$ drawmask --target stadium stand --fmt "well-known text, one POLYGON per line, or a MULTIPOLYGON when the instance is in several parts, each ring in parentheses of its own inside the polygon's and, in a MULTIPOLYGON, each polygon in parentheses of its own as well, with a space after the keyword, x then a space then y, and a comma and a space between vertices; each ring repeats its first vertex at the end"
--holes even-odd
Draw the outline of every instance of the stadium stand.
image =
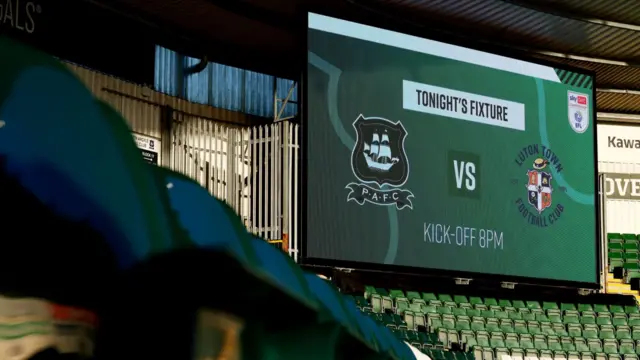
POLYGON ((639 255, 639 237, 635 234, 628 234, 611 233, 607 234, 608 246, 609 272, 614 272, 614 278, 623 278, 625 283, 629 284, 633 278, 640 278, 639 255), (616 273, 614 269, 623 269, 625 274, 621 271, 616 273))
MULTIPOLYGON (((389 328, 399 338, 410 343, 435 360, 464 360, 468 359, 485 360, 501 359, 506 355, 516 358, 603 360, 637 359, 640 354, 640 312, 637 305, 603 304, 605 297, 600 297, 598 303, 541 301, 535 300, 513 300, 504 298, 456 295, 442 293, 407 291, 366 286, 363 293, 352 297, 363 313, 389 328), (460 347, 466 352, 449 351, 460 347)), ((609 299, 614 300, 615 296, 610 294, 609 299)))

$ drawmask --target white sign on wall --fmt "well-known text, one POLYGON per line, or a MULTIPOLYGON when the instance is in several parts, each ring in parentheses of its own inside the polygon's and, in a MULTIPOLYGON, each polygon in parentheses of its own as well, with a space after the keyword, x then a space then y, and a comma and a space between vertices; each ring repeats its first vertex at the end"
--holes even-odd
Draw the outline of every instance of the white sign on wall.
POLYGON ((616 125, 611 125, 597 124, 598 137, 597 141, 598 157, 598 162, 633 163, 640 163, 640 126, 616 125))
POLYGON ((158 139, 151 137, 133 133, 134 140, 137 146, 141 151, 144 161, 152 164, 157 165, 160 163, 160 155, 161 143, 158 139))

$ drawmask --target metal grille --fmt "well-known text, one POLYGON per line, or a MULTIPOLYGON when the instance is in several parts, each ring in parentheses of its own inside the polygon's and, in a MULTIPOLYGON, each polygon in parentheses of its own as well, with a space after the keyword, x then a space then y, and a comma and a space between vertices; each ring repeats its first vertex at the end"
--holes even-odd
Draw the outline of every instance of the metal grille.
POLYGON ((269 125, 245 128, 219 123, 211 120, 185 115, 179 115, 174 124, 172 131, 172 150, 170 164, 171 168, 197 181, 214 196, 228 203, 239 215, 250 232, 268 240, 289 239, 289 253, 296 261, 298 258, 298 239, 299 149, 299 132, 298 125, 287 122, 281 122, 269 125))

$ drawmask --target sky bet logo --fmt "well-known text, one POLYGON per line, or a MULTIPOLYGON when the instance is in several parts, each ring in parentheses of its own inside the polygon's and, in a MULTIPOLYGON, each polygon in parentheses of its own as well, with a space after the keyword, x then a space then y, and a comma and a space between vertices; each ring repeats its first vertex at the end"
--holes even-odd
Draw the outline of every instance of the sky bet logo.
POLYGON ((587 105, 587 100, 586 96, 579 95, 577 96, 573 94, 569 96, 569 98, 571 102, 576 103, 580 105, 587 105))

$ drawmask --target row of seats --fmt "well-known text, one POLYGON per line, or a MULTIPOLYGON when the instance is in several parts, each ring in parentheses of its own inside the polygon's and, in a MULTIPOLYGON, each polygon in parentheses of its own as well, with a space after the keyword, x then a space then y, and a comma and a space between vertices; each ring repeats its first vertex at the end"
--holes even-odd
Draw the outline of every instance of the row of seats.
POLYGON ((638 360, 640 357, 636 354, 608 354, 601 352, 596 353, 589 351, 582 352, 572 351, 551 351, 549 350, 537 351, 533 349, 528 349, 488 348, 477 346, 473 349, 474 360, 505 360, 505 356, 511 356, 512 360, 536 359, 545 360, 638 360))
POLYGON ((448 355, 446 350, 454 343, 461 343, 476 360, 502 360, 501 356, 508 355, 514 358, 535 357, 542 359, 569 360, 637 360, 640 353, 640 312, 637 306, 575 303, 559 303, 551 301, 514 300, 408 291, 395 289, 389 290, 367 286, 363 295, 354 296, 354 300, 362 311, 389 328, 399 338, 410 343, 426 352, 437 352, 430 357, 439 360, 455 360, 455 351, 448 355))
POLYGON ((609 272, 614 272, 614 268, 624 268, 623 278, 625 283, 629 283, 631 279, 640 277, 640 241, 637 234, 628 234, 610 233, 608 236, 608 246, 609 272))
MULTIPOLYGON (((426 328, 432 331, 436 331, 440 329, 463 331, 464 330, 498 332, 536 335, 541 334, 545 335, 566 336, 582 336, 586 338, 615 339, 640 339, 640 326, 617 325, 577 324, 541 323, 537 321, 513 321, 505 319, 498 322, 497 319, 490 319, 476 318, 470 320, 467 316, 457 318, 445 315, 441 318, 438 314, 427 318, 426 328)), ((415 322, 413 326, 405 319, 406 328, 413 329, 423 324, 415 322)))
POLYGON ((560 351, 586 351, 612 353, 637 353, 636 350, 640 351, 636 344, 639 340, 624 339, 620 340, 614 339, 588 339, 580 337, 567 337, 508 333, 479 331, 478 332, 468 331, 446 331, 440 330, 438 334, 438 340, 444 344, 460 343, 467 344, 467 347, 479 346, 496 348, 500 347, 545 350, 560 351))
POLYGON ((508 308, 519 309, 525 309, 560 310, 564 311, 569 310, 573 310, 581 312, 586 311, 621 313, 635 313, 639 312, 637 306, 629 306, 625 307, 617 305, 593 304, 579 304, 548 302, 529 301, 474 297, 469 297, 461 295, 438 294, 430 293, 410 291, 405 292, 401 290, 389 290, 366 286, 364 296, 355 296, 354 299, 359 306, 367 306, 370 300, 373 307, 374 301, 380 300, 382 309, 390 309, 399 306, 407 306, 404 304, 414 304, 445 305, 451 307, 503 310, 508 308))
MULTIPOLYGON (((640 313, 616 313, 604 312, 598 313, 591 311, 586 311, 581 313, 577 311, 568 310, 563 313, 559 310, 547 310, 546 312, 540 309, 534 309, 530 311, 529 309, 509 309, 505 311, 491 310, 481 310, 469 308, 453 308, 445 306, 440 306, 420 305, 416 311, 413 306, 408 310, 403 310, 398 307, 395 312, 401 314, 409 312, 427 315, 434 314, 460 316, 488 318, 494 318, 500 320, 516 320, 572 324, 573 323, 607 325, 605 324, 622 325, 640 325, 640 313)), ((363 311, 371 311, 368 309, 363 307, 363 311)))

